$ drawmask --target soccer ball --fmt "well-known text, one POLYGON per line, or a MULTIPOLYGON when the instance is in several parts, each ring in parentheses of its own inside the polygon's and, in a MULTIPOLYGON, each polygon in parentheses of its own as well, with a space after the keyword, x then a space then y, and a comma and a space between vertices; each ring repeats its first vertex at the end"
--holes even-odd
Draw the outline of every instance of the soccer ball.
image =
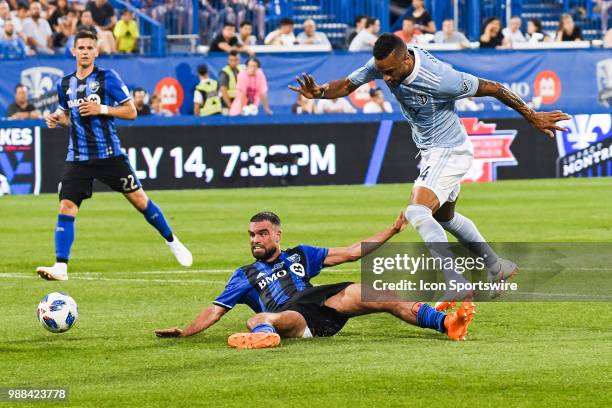
POLYGON ((45 296, 38 305, 37 313, 38 319, 43 328, 54 333, 60 333, 69 330, 74 324, 78 317, 78 308, 76 302, 68 295, 62 292, 54 292, 45 296))

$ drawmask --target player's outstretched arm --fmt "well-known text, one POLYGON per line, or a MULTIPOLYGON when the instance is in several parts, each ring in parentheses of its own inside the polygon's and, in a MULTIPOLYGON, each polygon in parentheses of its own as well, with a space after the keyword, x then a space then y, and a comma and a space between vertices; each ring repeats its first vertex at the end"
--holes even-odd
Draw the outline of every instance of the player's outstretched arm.
POLYGON ((296 92, 300 93, 305 97, 311 99, 333 99, 347 96, 358 88, 358 87, 347 78, 338 80, 333 80, 326 84, 320 85, 317 84, 312 76, 307 74, 303 73, 303 78, 295 77, 300 87, 289 85, 288 88, 296 92))
POLYGON ((162 329, 155 330, 155 335, 158 337, 187 337, 198 333, 205 330, 213 325, 220 320, 223 315, 228 311, 224 308, 217 305, 212 305, 205 309, 186 327, 182 330, 178 328, 162 329))
POLYGON ((509 107, 520 113, 524 117, 536 128, 554 139, 554 130, 564 131, 565 129, 555 124, 559 121, 572 118, 565 113, 558 110, 550 112, 536 112, 525 103, 518 95, 507 88, 503 85, 497 82, 479 78, 479 84, 477 92, 474 96, 490 96, 494 97, 509 107))
POLYGON ((356 261, 379 247, 395 235, 403 231, 407 224, 403 211, 402 211, 396 219, 393 225, 378 233, 364 240, 358 242, 348 247, 330 248, 327 256, 324 261, 324 266, 333 266, 348 262, 356 261), (368 242, 367 251, 362 251, 362 244, 368 242))

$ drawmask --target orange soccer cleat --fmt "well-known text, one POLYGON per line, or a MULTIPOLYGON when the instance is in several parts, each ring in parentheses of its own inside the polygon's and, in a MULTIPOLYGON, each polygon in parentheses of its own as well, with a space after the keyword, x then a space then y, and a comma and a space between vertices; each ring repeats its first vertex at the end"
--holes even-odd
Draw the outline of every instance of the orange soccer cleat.
POLYGON ((444 321, 444 327, 445 327, 447 336, 453 340, 459 341, 460 340, 465 340, 468 328, 475 314, 475 304, 472 302, 463 302, 455 312, 448 314, 444 321))
POLYGON ((446 312, 452 310, 456 305, 456 301, 440 301, 435 303, 435 309, 438 311, 442 312, 446 312))
POLYGON ((237 333, 228 337, 228 345, 233 348, 242 349, 249 349, 270 348, 279 346, 281 342, 281 338, 277 333, 265 332, 257 332, 255 333, 237 333))

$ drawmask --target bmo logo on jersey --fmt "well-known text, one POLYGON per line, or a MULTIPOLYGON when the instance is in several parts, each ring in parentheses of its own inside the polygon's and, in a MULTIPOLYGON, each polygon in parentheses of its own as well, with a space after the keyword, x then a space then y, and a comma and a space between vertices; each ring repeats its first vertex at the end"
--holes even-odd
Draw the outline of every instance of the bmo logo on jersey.
POLYGON ((257 282, 257 286, 258 285, 260 289, 263 289, 270 284, 287 275, 287 271, 283 269, 282 270, 275 272, 269 276, 266 276, 262 279, 257 282))
POLYGON ((73 108, 77 107, 86 102, 93 102, 99 104, 101 104, 101 98, 96 94, 92 94, 84 98, 80 98, 72 100, 68 100, 68 106, 69 108, 73 108))

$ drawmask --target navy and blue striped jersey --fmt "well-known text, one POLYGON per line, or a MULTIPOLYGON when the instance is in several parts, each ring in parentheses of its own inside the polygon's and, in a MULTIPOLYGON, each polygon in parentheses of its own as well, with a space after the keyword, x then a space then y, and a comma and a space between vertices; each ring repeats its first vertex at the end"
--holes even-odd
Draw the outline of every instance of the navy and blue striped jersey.
POLYGON ((328 249, 302 245, 282 251, 279 257, 271 263, 260 261, 239 268, 233 273, 224 290, 213 303, 230 310, 237 304, 241 303, 247 305, 257 313, 262 312, 274 312, 278 310, 298 293, 312 287, 310 279, 318 275, 323 267, 323 263, 328 253, 328 249))
POLYGON ((71 124, 69 132, 70 136, 66 161, 84 161, 94 159, 103 159, 118 156, 123 154, 113 117, 105 115, 81 117, 79 111, 79 105, 87 101, 92 101, 96 103, 111 106, 124 103, 131 98, 127 87, 117 73, 113 70, 107 70, 94 67, 93 72, 84 79, 78 79, 75 72, 63 77, 57 86, 59 105, 62 110, 69 111, 71 124))

